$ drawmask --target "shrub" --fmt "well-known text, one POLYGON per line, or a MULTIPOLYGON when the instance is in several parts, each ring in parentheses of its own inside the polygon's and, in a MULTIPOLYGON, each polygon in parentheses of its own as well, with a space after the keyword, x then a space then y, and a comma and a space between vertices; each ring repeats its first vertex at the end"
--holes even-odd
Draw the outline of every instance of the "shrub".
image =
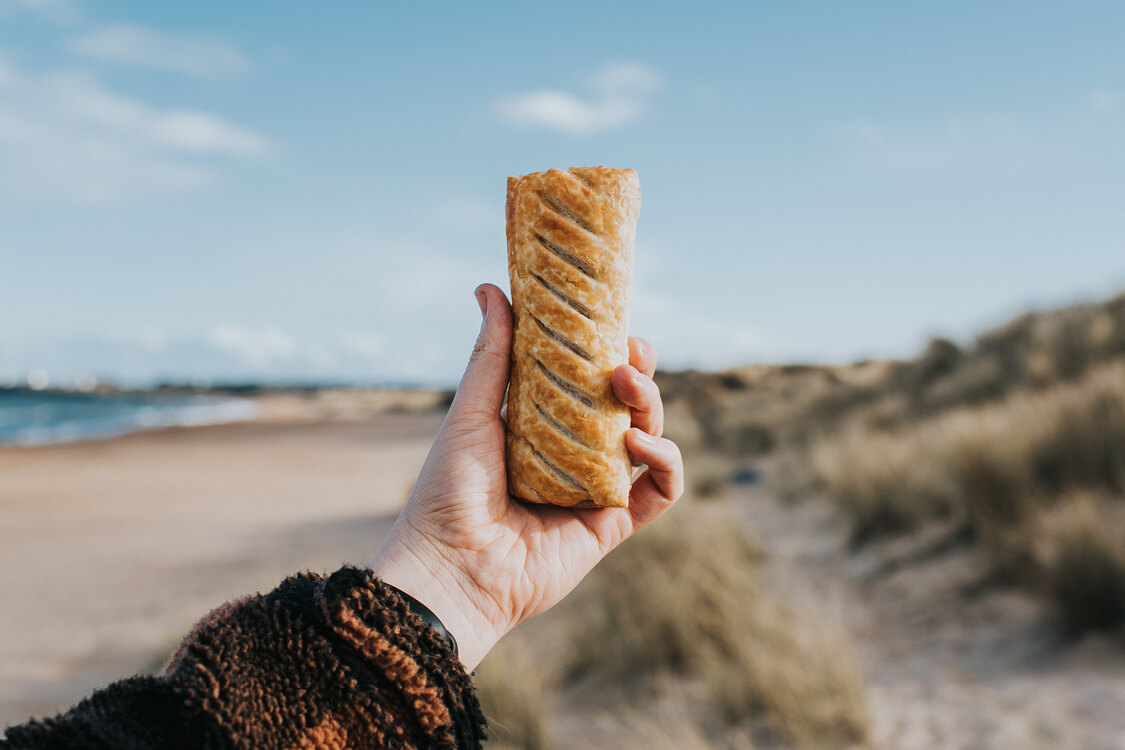
POLYGON ((947 476, 928 460, 934 449, 929 443, 932 436, 928 435, 914 440, 905 440, 896 435, 854 429, 837 439, 819 442, 812 450, 810 462, 814 476, 851 520, 853 541, 860 543, 880 536, 913 530, 930 518, 948 512, 952 504, 954 491, 947 476))
POLYGON ((1125 364, 1103 366, 1080 381, 1033 393, 1018 393, 988 407, 962 408, 911 427, 890 431, 855 428, 838 437, 822 439, 811 450, 811 467, 818 481, 850 518, 857 538, 911 530, 929 518, 953 511, 964 517, 982 539, 999 538, 1007 531, 1033 515, 1046 499, 1072 488, 1093 488, 1125 492, 1125 364))
POLYGON ((1070 495, 1035 519, 1029 526, 1026 537, 1034 552, 1037 582, 1057 608, 1067 626, 1075 631, 1112 628, 1125 625, 1125 499, 1079 491, 1070 495))
POLYGON ((489 721, 490 738, 488 748, 509 748, 521 750, 555 750, 559 747, 551 731, 550 718, 554 713, 553 697, 557 690, 554 664, 536 655, 536 651, 526 639, 511 635, 499 641, 475 672, 475 682, 483 712, 489 721))
POLYGON ((712 710, 729 726, 757 722, 805 746, 862 742, 867 737, 868 723, 862 675, 847 637, 834 622, 810 607, 795 607, 774 595, 756 575, 761 553, 730 518, 688 504, 614 553, 584 583, 574 602, 575 634, 567 670, 571 680, 594 676, 644 687, 654 685, 657 675, 671 673, 702 681, 712 710))

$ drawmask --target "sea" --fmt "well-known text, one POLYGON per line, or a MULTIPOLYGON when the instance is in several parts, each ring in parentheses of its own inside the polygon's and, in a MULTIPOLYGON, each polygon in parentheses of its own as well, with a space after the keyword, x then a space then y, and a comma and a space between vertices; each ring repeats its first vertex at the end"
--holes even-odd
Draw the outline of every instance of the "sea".
POLYGON ((258 407, 249 399, 196 394, 142 393, 93 393, 39 392, 27 390, 0 390, 0 445, 40 445, 104 439, 135 432, 181 426, 196 426, 246 420, 255 416, 258 407))

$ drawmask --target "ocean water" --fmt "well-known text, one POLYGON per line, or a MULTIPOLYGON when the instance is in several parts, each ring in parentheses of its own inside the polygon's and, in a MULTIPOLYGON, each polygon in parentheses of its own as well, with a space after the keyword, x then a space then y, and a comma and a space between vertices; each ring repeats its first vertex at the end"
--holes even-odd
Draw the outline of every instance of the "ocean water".
POLYGON ((160 394, 79 394, 0 390, 0 445, 37 445, 109 438, 133 432, 177 426, 193 426, 245 420, 253 417, 258 407, 250 400, 225 397, 160 394))

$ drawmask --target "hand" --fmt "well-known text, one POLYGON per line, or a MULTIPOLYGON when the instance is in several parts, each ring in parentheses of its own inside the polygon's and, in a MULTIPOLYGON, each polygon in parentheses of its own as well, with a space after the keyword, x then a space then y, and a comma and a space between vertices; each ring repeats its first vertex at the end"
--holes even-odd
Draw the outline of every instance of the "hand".
POLYGON ((642 339, 629 339, 630 364, 617 367, 611 379, 616 395, 631 409, 632 425, 624 439, 634 462, 649 467, 632 486, 629 508, 571 509, 522 503, 509 497, 505 464, 505 421, 501 412, 508 380, 512 325, 511 308, 502 290, 488 283, 475 291, 484 319, 477 343, 448 413, 407 502, 383 545, 367 566, 379 577, 428 605, 458 641, 461 660, 470 672, 502 635, 559 602, 615 546, 666 511, 683 492, 683 464, 677 445, 662 438, 663 406, 652 376, 657 361, 652 347, 642 339))

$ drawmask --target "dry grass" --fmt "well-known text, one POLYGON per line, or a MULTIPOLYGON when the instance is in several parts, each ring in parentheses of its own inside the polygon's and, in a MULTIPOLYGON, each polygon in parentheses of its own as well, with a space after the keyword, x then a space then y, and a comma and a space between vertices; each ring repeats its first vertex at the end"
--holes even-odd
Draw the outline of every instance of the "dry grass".
POLYGON ((654 708, 646 706, 627 708, 606 722, 608 730, 605 745, 620 750, 756 750, 752 732, 745 728, 718 729, 707 726, 707 722, 701 715, 691 689, 669 683, 654 708))
POLYGON ((762 554, 732 510, 731 473, 772 445, 774 428, 827 388, 832 377, 818 368, 752 368, 716 375, 697 373, 663 374, 667 433, 684 451, 687 493, 668 516, 609 556, 551 616, 507 636, 479 668, 477 679, 484 708, 494 726, 492 744, 504 748, 552 748, 567 746, 576 730, 600 747, 753 749, 756 739, 767 738, 768 747, 834 748, 855 746, 868 740, 868 719, 863 676, 849 637, 837 620, 761 580, 762 554))
POLYGON ((955 502, 976 530, 986 535, 996 527, 1011 527, 1041 506, 1035 497, 1052 497, 1068 489, 1080 487, 1125 491, 1125 363, 1101 367, 1080 381, 1033 393, 1018 393, 988 408, 963 408, 908 429, 889 432, 855 429, 838 438, 819 441, 811 451, 811 466, 820 481, 862 529, 893 531, 911 528, 924 519, 947 511, 955 502))
MULTIPOLYGON (((1080 538, 1079 529, 1093 530, 1098 517, 1091 508, 1105 509, 1113 503, 1064 504, 1063 510, 1053 508, 1068 492, 1081 491, 1125 496, 1125 363, 1102 365, 1080 379, 1037 391, 1019 392, 987 407, 962 407, 908 429, 889 431, 855 428, 838 438, 820 440, 811 451, 810 465, 820 484, 850 517, 857 540, 912 529, 935 515, 954 513, 963 518, 992 557, 997 569, 1024 580, 1061 575, 1076 594, 1065 597, 1056 586, 1052 596, 1072 624, 1094 626, 1101 621, 1080 611, 1088 594, 1075 580, 1082 569, 1092 577, 1115 577, 1114 551, 1087 535, 1097 549, 1085 558, 1064 551, 1076 545, 1062 540, 1048 544, 1056 561, 1043 569, 1035 565, 1031 547, 1021 539, 1070 534, 1066 539, 1080 538)), ((1092 580, 1088 588, 1104 591, 1114 585, 1092 580)))
POLYGON ((545 649, 536 650, 528 640, 513 634, 497 644, 475 672, 475 682, 483 711, 489 722, 489 749, 554 750, 561 747, 555 740, 550 721, 555 712, 554 702, 557 694, 556 665, 542 655, 552 653, 545 649))
POLYGON ((693 499, 710 500, 724 496, 729 488, 730 479, 737 465, 735 461, 727 457, 701 452, 684 454, 686 483, 685 494, 689 501, 693 499))
POLYGON ((800 430, 809 433, 835 432, 850 421, 881 429, 902 428, 953 410, 994 403, 1019 390, 1038 390, 1081 379, 1092 370, 1125 357, 1125 294, 1101 304, 1075 306, 1049 312, 1024 315, 979 337, 970 347, 963 349, 948 341, 936 338, 918 359, 893 364, 882 377, 871 381, 846 383, 826 393, 804 413, 800 430))
POLYGON ((919 452, 927 450, 934 436, 928 434, 906 441, 900 435, 853 429, 841 437, 816 443, 810 452, 809 464, 817 481, 822 484, 851 520, 854 541, 862 542, 878 536, 913 530, 925 521, 951 511, 955 489, 942 467, 920 460, 919 452))
POLYGON ((1080 491, 1070 495, 1037 517, 1025 537, 1030 548, 1029 553, 1035 564, 1039 585, 1057 606, 1070 628, 1077 631, 1114 628, 1125 624, 1125 498, 1117 498, 1080 491))
POLYGON ((663 522, 622 547, 599 566, 575 597, 576 624, 567 671, 571 680, 600 679, 631 684, 643 689, 664 673, 702 682, 707 696, 707 711, 720 719, 719 728, 757 723, 806 747, 838 747, 866 740, 868 723, 862 675, 848 639, 834 622, 807 608, 796 609, 762 585, 757 572, 761 554, 729 518, 687 504, 663 522))

